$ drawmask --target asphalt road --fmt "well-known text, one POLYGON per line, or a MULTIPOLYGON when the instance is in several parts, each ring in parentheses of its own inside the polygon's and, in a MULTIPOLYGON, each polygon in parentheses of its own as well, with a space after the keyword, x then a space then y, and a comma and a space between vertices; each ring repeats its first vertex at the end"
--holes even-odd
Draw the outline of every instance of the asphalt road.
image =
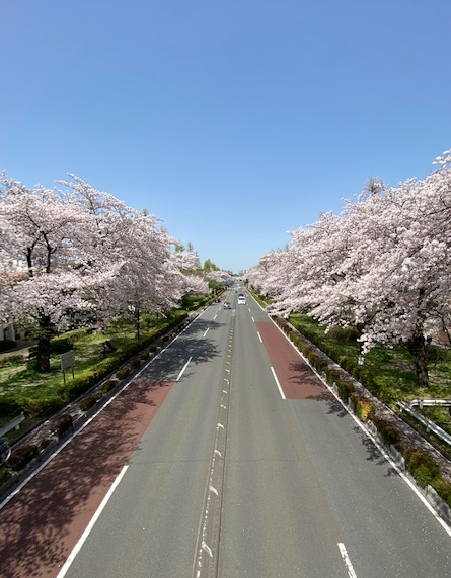
POLYGON ((451 575, 451 535, 375 447, 366 434, 312 372, 260 307, 248 295, 246 305, 237 305, 237 294, 230 290, 231 311, 213 304, 137 377, 137 381, 106 409, 57 458, 0 512, 0 575, 4 578, 40 577, 95 578, 360 578, 444 578, 451 575), (50 487, 56 475, 67 481, 45 491, 45 506, 42 489, 50 487), (49 512, 37 517, 30 512, 47 507, 49 512), (123 439, 115 452, 113 439, 123 439), (99 445, 100 436, 112 438, 99 445))

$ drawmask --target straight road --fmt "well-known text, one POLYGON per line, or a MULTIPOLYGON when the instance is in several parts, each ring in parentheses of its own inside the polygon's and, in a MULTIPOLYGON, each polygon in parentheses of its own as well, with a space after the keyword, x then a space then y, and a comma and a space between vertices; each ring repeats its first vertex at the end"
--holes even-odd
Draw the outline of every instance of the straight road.
POLYGON ((0 553, 2 578, 42 577, 151 578, 381 578, 444 578, 451 575, 450 534, 402 479, 358 425, 307 366, 288 341, 248 294, 246 305, 238 305, 235 291, 226 292, 233 309, 211 305, 100 414, 61 454, 0 511, 0 553))

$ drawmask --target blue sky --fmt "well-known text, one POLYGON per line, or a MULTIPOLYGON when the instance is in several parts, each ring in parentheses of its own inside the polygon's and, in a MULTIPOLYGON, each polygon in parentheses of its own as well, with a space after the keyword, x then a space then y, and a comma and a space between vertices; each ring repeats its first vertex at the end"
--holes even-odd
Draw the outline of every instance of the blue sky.
POLYGON ((423 178, 433 170, 432 160, 451 145, 451 79, 448 62, 451 51, 451 2, 447 0, 318 0, 310 2, 299 0, 208 0, 76 0, 0 0, 0 58, 2 78, 0 92, 0 170, 31 187, 38 183, 51 187, 72 172, 97 188, 160 217, 169 233, 194 246, 203 262, 210 258, 218 267, 238 272, 256 265, 260 256, 289 242, 287 231, 315 222, 321 211, 341 212, 345 200, 358 195, 372 175, 392 186, 411 177, 423 178))

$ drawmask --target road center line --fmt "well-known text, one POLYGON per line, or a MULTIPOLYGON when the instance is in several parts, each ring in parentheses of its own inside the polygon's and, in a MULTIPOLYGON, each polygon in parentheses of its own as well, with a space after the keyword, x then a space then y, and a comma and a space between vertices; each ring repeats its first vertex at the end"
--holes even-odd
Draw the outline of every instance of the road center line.
POLYGON ((182 376, 187 367, 191 361, 192 359, 192 357, 190 357, 181 370, 178 375, 176 379, 176 382, 178 382, 182 376))

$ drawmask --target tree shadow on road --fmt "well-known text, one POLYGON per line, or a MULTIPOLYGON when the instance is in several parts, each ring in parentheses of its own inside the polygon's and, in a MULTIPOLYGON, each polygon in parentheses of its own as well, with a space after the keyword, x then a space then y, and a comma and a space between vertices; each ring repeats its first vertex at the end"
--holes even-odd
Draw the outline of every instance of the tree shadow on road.
POLYGON ((298 392, 300 394, 302 399, 307 399, 325 401, 333 400, 333 396, 324 384, 306 363, 302 360, 291 363, 289 368, 292 375, 288 380, 289 384, 295 385, 298 392))
POLYGON ((73 535, 81 533, 97 508, 103 496, 116 478, 134 450, 162 398, 161 391, 168 383, 139 379, 134 382, 96 416, 94 420, 41 472, 34 477, 0 512, 0 548, 1 574, 3 578, 55 576, 73 548, 73 535))

